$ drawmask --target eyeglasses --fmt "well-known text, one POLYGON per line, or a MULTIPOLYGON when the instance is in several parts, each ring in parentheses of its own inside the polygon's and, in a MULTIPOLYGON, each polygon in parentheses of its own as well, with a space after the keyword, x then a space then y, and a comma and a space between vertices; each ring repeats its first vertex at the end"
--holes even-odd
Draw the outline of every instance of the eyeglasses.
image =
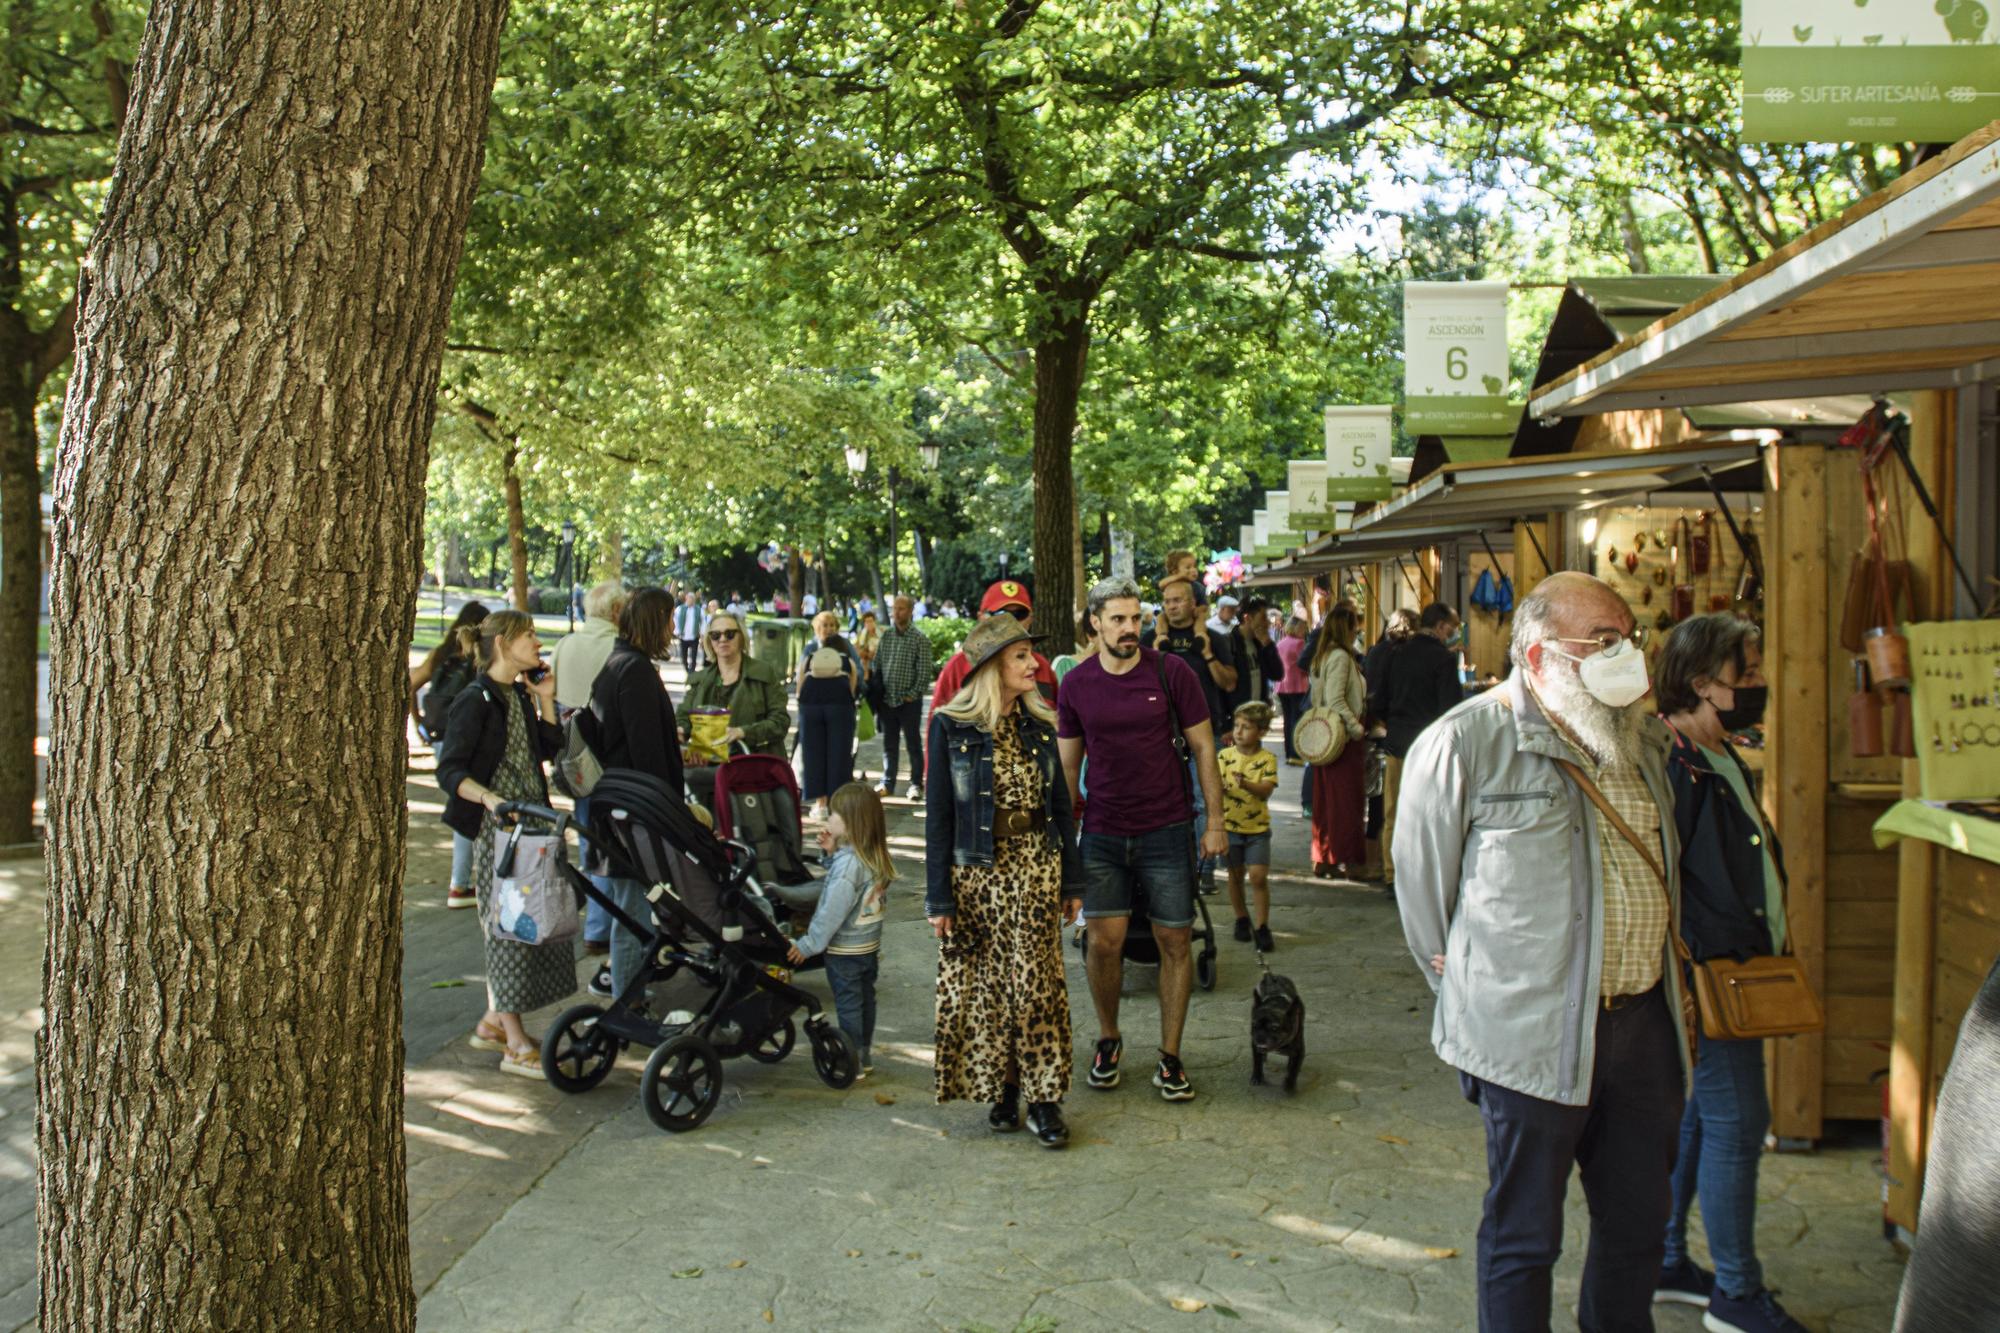
POLYGON ((722 642, 733 641, 739 637, 739 631, 734 629, 711 631, 709 638, 711 642, 722 642))
POLYGON ((1608 631, 1600 635, 1587 638, 1569 638, 1554 636, 1552 641, 1564 643, 1595 645, 1600 651, 1611 653, 1617 650, 1619 644, 1628 643, 1634 648, 1643 649, 1645 641, 1645 628, 1636 628, 1627 636, 1608 631))

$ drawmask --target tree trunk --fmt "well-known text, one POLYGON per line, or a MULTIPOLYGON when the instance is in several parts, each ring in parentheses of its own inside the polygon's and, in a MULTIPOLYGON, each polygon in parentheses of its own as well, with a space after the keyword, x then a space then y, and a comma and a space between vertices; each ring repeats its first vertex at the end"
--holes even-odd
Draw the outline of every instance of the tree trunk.
POLYGON ((797 546, 786 547, 786 587, 789 606, 788 616, 797 616, 802 604, 804 585, 804 570, 797 546))
POLYGON ((1620 202, 1618 221, 1622 245, 1626 252, 1630 272, 1636 275, 1650 274, 1652 270, 1638 216, 1629 198, 1620 202))
POLYGON ((518 463, 519 448, 515 445, 508 448, 503 459, 503 488, 511 564, 511 595, 514 608, 532 613, 535 609, 529 605, 529 572, 527 540, 518 463))
MULTIPOLYGON (((1080 508, 1072 504, 1072 565, 1074 586, 1072 612, 1084 609, 1088 584, 1081 524, 1080 508)), ((1067 643, 1067 638, 1057 641, 1067 643)))
POLYGON ((245 1327, 408 1330, 413 1322, 404 1156, 400 982, 406 762, 400 700, 422 551, 424 484, 446 320, 478 168, 505 0, 313 0, 272 15, 236 0, 158 0, 151 13, 77 333, 57 481, 45 1018, 38 1061, 40 1327, 47 1332, 245 1327))
POLYGON ((1058 326, 1054 335, 1038 343, 1034 350, 1035 393, 1032 462, 1035 502, 1033 555, 1036 595, 1032 631, 1063 643, 1074 633, 1067 593, 1073 584, 1074 498, 1072 448, 1090 335, 1086 309, 1081 309, 1058 326))
POLYGON ((0 668, 0 844, 26 843, 31 839, 37 763, 33 754, 37 732, 38 636, 43 570, 43 542, 38 440, 34 419, 33 356, 5 356, 7 374, 0 381, 0 659, 7 664, 0 668))
POLYGON ((1110 514, 1108 509, 1100 512, 1099 542, 1102 554, 1102 577, 1109 578, 1114 575, 1114 549, 1110 514))
POLYGON ((444 566, 446 581, 453 585, 463 587, 471 584, 471 579, 463 534, 453 531, 447 535, 444 566))
POLYGON ((622 579, 624 566, 624 533, 615 529, 608 529, 601 534, 598 557, 599 580, 622 579))

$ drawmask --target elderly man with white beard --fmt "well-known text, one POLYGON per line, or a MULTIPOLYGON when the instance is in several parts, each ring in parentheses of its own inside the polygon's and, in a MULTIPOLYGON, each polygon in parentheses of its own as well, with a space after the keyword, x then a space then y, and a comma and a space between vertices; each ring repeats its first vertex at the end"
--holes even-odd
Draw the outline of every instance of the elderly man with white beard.
POLYGON ((1571 1169, 1579 1167, 1592 1221, 1577 1318, 1588 1333, 1653 1329, 1651 1299, 1660 1268, 1689 1056, 1676 958, 1679 855, 1665 763, 1669 736, 1641 702, 1650 689, 1632 613, 1607 585, 1586 575, 1562 572, 1542 581, 1515 610, 1509 681, 1447 713, 1418 737, 1404 764, 1404 811, 1392 845, 1405 937, 1437 996, 1432 1042, 1485 1122, 1489 1180, 1478 1237, 1479 1327, 1483 1333, 1538 1333, 1551 1327, 1551 1271, 1561 1249, 1564 1199, 1571 1169))

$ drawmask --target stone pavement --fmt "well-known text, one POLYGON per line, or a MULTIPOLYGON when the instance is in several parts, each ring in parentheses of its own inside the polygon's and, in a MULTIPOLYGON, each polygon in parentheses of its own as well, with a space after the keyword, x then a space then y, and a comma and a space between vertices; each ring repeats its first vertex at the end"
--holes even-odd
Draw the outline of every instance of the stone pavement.
MULTIPOLYGON (((1300 877, 1307 860, 1295 769, 1283 769, 1278 815, 1274 966, 1296 979, 1309 1009, 1305 1068, 1296 1094, 1248 1085, 1247 1019, 1255 956, 1229 938, 1225 900, 1211 899, 1222 955, 1218 990, 1195 994, 1184 1051, 1200 1096, 1190 1104, 1163 1104, 1146 1082, 1156 1019, 1146 968, 1128 975, 1126 1085, 1108 1094, 1078 1086, 1067 1104, 1076 1140, 1061 1154, 984 1129, 984 1107, 934 1105, 929 1088, 933 950, 920 910, 921 817, 910 803, 892 800, 892 832, 908 878, 893 896, 885 938, 876 1076, 838 1094, 818 1083, 802 1050, 778 1066, 729 1061, 722 1104, 702 1129, 677 1137, 656 1131, 636 1103, 638 1059, 629 1057, 602 1087, 576 1098, 507 1074, 462 1041, 484 1004, 476 914, 441 907, 450 841, 435 818, 442 803, 420 751, 413 756, 404 985, 413 1266, 424 1330, 728 1328, 1021 1330, 1197 1327, 1222 1321, 1273 1329, 1471 1329, 1474 1240, 1485 1170, 1478 1118, 1428 1048, 1429 993, 1404 950, 1393 908, 1378 892, 1300 877)), ((1880 1237, 1880 1176, 1868 1142, 1764 1160, 1758 1235, 1770 1282, 1813 1330, 1866 1333, 1887 1328, 1902 1264, 1880 1237)), ((0 861, 0 1330, 33 1327, 33 1031, 39 1020, 41 865, 0 861)), ((1574 1188, 1558 1297, 1574 1303, 1586 1217, 1574 1188)), ((1079 1054, 1096 1035, 1078 954, 1066 949, 1079 1054)), ((1663 1333, 1698 1329, 1697 1313, 1676 1306, 1659 1312, 1663 1333)), ((879 742, 868 743, 860 763, 879 775, 879 742)))

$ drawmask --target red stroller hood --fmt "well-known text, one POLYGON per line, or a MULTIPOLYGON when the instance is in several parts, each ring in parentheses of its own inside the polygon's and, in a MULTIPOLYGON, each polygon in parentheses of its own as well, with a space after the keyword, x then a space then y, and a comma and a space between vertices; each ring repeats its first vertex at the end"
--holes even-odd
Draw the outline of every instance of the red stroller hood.
POLYGON ((725 840, 735 836, 731 811, 731 798, 739 794, 784 791, 791 795, 795 812, 801 809, 800 792, 794 772, 787 761, 773 756, 752 754, 732 758, 717 767, 715 777, 714 817, 716 835, 725 840))

